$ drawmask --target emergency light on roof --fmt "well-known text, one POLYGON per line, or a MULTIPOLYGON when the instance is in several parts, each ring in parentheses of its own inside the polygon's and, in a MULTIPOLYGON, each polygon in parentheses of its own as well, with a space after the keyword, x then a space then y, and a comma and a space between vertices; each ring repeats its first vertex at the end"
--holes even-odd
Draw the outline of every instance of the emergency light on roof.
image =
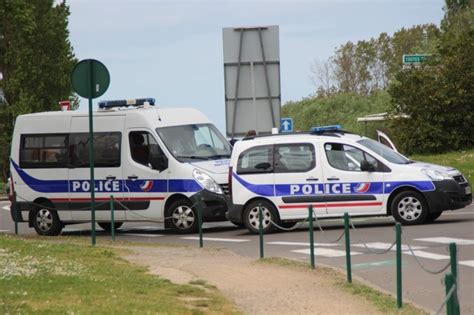
POLYGON ((142 106, 147 104, 150 105, 155 105, 155 99, 153 98, 142 98, 140 99, 120 100, 100 101, 98 104, 99 108, 103 109, 107 109, 117 107, 139 106, 142 106))
POLYGON ((311 133, 314 134, 322 133, 327 132, 334 132, 339 131, 342 129, 340 125, 327 125, 329 126, 324 126, 312 127, 310 130, 311 133))

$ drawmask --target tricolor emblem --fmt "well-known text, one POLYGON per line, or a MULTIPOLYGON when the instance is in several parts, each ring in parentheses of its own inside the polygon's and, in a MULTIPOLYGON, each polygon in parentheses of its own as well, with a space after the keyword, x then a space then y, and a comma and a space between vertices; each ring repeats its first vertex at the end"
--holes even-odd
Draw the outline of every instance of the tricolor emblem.
POLYGON ((140 186, 141 190, 145 192, 147 192, 151 190, 153 186, 153 181, 151 180, 147 180, 143 182, 140 186))
POLYGON ((354 188, 355 192, 360 193, 364 193, 368 191, 370 187, 370 183, 359 183, 361 184, 356 184, 358 185, 354 188))

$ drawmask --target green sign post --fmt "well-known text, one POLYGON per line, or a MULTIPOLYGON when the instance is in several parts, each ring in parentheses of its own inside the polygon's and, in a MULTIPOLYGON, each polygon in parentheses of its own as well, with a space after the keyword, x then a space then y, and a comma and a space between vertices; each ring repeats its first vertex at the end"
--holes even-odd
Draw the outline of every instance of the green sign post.
POLYGON ((403 64, 409 65, 414 64, 418 64, 423 62, 427 60, 431 55, 427 54, 415 54, 411 55, 403 55, 403 64))
POLYGON ((91 210, 92 245, 96 245, 95 214, 95 190, 94 167, 94 151, 93 122, 92 99, 99 97, 105 93, 109 86, 110 82, 110 76, 106 67, 99 61, 92 59, 85 59, 76 64, 72 72, 71 79, 72 85, 75 92, 82 97, 88 98, 89 114, 89 153, 90 175, 91 210))

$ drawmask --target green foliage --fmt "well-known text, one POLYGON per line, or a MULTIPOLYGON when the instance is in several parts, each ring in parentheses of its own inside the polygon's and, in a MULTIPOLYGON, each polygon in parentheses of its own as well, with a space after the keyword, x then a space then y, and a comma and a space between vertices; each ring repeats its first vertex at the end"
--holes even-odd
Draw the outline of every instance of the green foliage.
POLYGON ((69 39, 68 23, 69 7, 63 2, 54 6, 53 0, 6 0, 0 2, 0 64, 0 68, 3 78, 0 82, 0 89, 4 92, 5 100, 0 106, 1 133, 0 138, 0 166, 3 174, 0 173, 0 177, 4 177, 8 164, 9 148, 14 121, 16 116, 27 113, 52 110, 59 110, 58 101, 66 99, 72 96, 70 81, 70 73, 76 61, 74 57, 69 39))
POLYGON ((396 79, 390 87, 389 92, 392 97, 392 112, 396 114, 403 113, 409 115, 410 119, 393 122, 392 128, 397 131, 398 143, 402 144, 402 150, 407 153, 417 153, 442 152, 472 148, 474 144, 474 80, 474 58, 472 54, 474 50, 474 10, 467 5, 449 6, 448 0, 448 6, 437 46, 437 52, 429 63, 422 67, 413 67, 398 72, 396 79))
MULTIPOLYGON (((386 112, 389 108, 390 100, 388 93, 381 91, 377 91, 368 96, 365 96, 354 93, 339 93, 329 97, 306 98, 298 102, 288 102, 282 108, 282 117, 292 117, 294 120, 295 128, 304 131, 308 131, 311 127, 315 126, 339 124, 343 126, 344 129, 365 135, 365 123, 357 123, 357 118, 370 114, 386 112)), ((375 134, 375 129, 384 129, 384 123, 368 123, 368 135, 373 137, 375 134)))

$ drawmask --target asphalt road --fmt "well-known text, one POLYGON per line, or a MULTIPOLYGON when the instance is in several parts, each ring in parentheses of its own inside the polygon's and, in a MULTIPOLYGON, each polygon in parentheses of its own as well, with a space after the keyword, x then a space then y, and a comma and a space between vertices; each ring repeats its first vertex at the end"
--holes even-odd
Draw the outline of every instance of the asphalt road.
MULTIPOLYGON (((457 242, 458 249, 461 313, 474 315, 474 204, 464 209, 444 213, 435 223, 417 226, 403 227, 403 297, 435 312, 444 300, 445 291, 443 280, 445 272, 433 275, 423 270, 419 263, 426 269, 433 271, 441 270, 449 261, 448 243, 457 242), (411 246, 419 262, 415 258, 407 246, 411 246)), ((394 295, 396 294, 395 249, 383 254, 378 253, 391 246, 395 239, 395 224, 392 218, 366 218, 354 220, 356 229, 351 231, 351 254, 353 274, 394 295)), ((259 258, 259 235, 250 235, 246 229, 238 228, 227 222, 204 224, 204 247, 226 248, 242 255, 259 258)), ((308 228, 305 224, 292 231, 276 233, 264 236, 265 257, 282 257, 309 262, 309 237, 308 228)), ((315 226, 315 243, 316 264, 330 265, 345 270, 345 255, 343 239, 336 243, 331 242, 340 236, 343 231, 343 220, 326 220, 321 222, 323 233, 315 226)), ((148 223, 126 223, 117 233, 117 239, 134 242, 147 242, 165 244, 181 244, 199 247, 198 235, 177 235, 163 229, 160 224, 148 223)), ((14 226, 8 211, 9 202, 0 202, 0 233, 14 234, 14 226)), ((72 235, 90 237, 90 224, 70 225, 63 230, 63 235, 72 235)), ((35 234, 34 230, 25 224, 19 224, 19 234, 35 234)), ((110 235, 97 228, 99 245, 102 239, 110 239, 110 235)))

